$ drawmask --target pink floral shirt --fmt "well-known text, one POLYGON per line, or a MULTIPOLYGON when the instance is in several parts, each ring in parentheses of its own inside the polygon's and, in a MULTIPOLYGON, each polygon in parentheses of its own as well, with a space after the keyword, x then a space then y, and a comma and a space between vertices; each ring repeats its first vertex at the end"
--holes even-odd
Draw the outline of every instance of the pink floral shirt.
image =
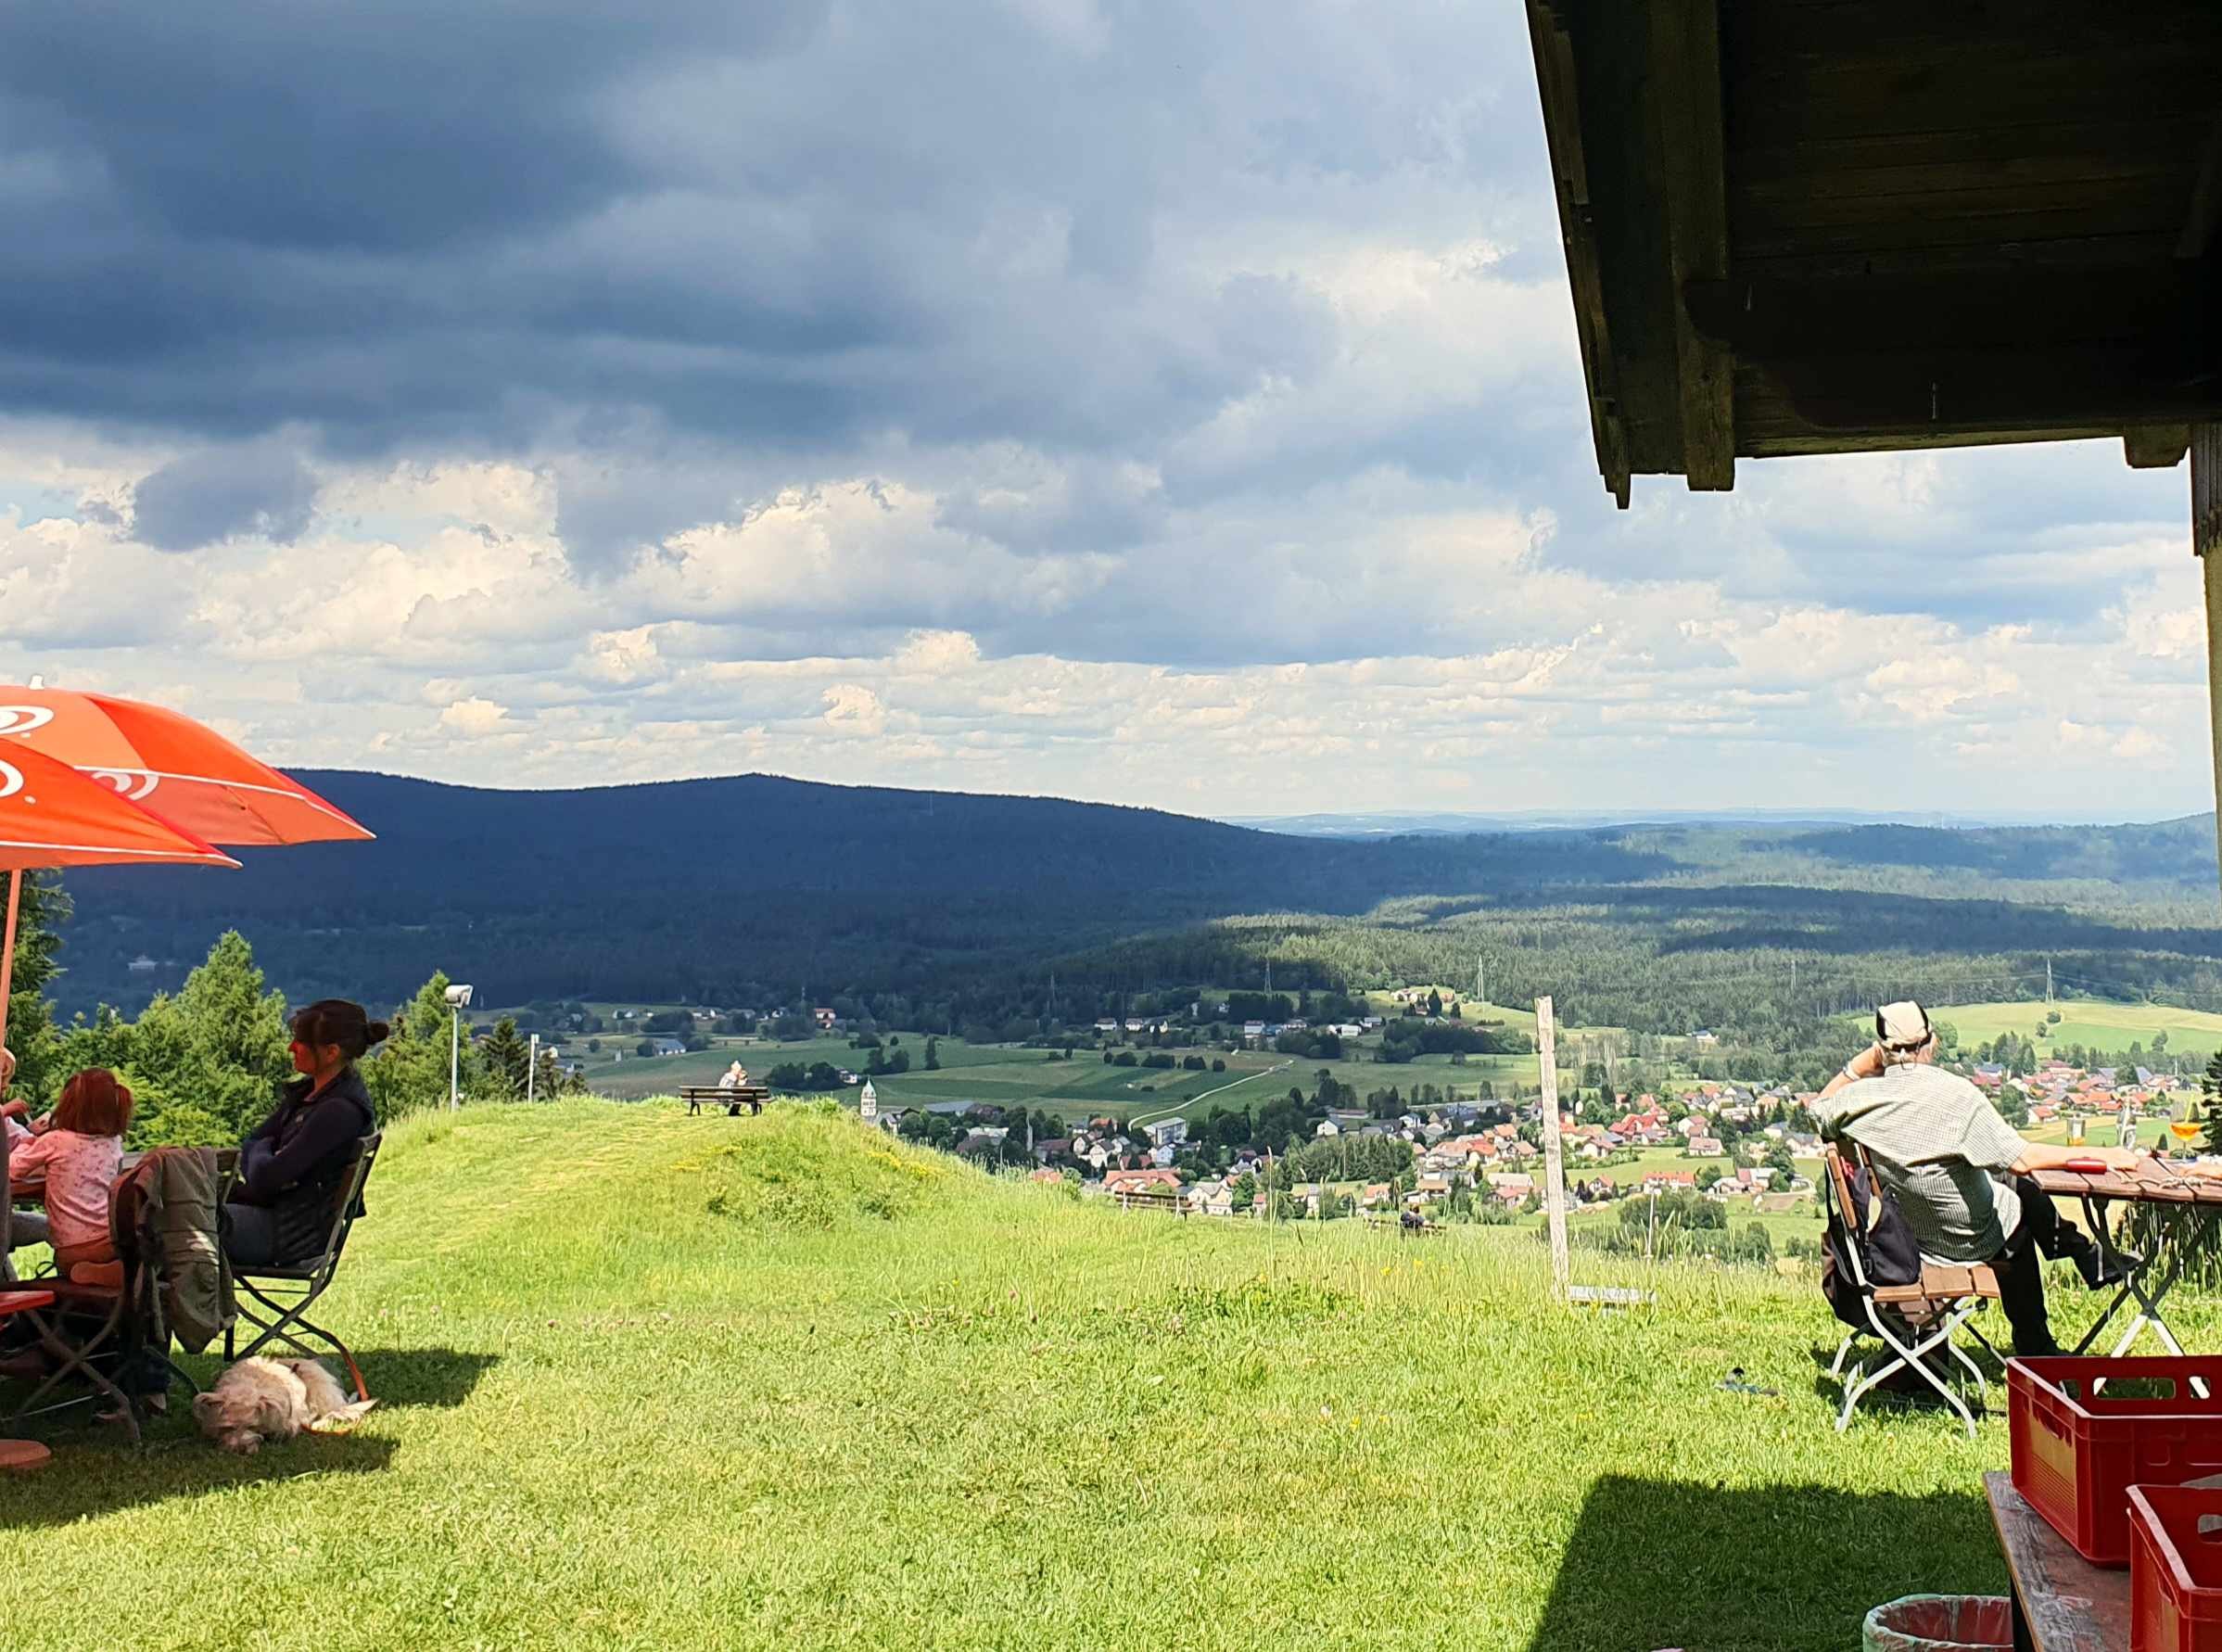
POLYGON ((11 1180, 44 1175, 51 1245, 57 1250, 107 1244, 110 1237, 109 1208, 111 1188, 121 1170, 121 1138, 56 1129, 11 1143, 8 1168, 11 1180))

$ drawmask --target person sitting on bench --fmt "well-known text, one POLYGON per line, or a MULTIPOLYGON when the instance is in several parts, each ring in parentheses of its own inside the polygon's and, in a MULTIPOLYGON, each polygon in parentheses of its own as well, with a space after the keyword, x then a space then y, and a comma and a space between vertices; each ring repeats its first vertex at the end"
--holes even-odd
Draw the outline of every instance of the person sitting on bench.
POLYGON ((717 1087, 725 1092, 746 1088, 748 1082, 748 1073, 744 1066, 736 1059, 719 1078, 717 1087))
POLYGON ((358 1141, 375 1130, 375 1109, 355 1062, 390 1034, 387 1023, 370 1021, 360 1004, 333 999, 311 1004, 293 1017, 290 1054, 298 1077, 289 1083, 275 1112, 244 1141, 236 1180, 224 1212, 225 1252, 238 1266, 282 1265, 319 1252, 334 1218, 334 1201, 358 1141))
POLYGON ((1924 1008, 1911 1000, 1886 1005, 1875 1016, 1876 1042, 1845 1065, 1809 1105, 1825 1138, 1854 1141, 1866 1151, 1884 1188, 1891 1191, 1925 1262, 1962 1265, 1987 1264, 1996 1273, 2016 1353, 2027 1357, 2060 1353, 2048 1321, 2040 1258, 2070 1258, 2092 1290, 2120 1281, 2140 1259, 2108 1251, 2060 1216, 2052 1199, 2038 1188, 2029 1173, 2091 1159, 2117 1169, 2132 1168, 2139 1155, 2123 1149, 2071 1148, 2029 1142, 2010 1128, 1974 1083, 1936 1067, 1939 1043, 1924 1008))

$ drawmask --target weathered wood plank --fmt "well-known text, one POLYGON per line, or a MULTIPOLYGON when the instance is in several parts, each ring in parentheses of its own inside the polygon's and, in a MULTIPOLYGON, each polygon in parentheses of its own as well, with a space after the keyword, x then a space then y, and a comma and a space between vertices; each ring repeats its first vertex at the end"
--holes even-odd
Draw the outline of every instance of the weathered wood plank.
POLYGON ((1949 184, 1960 176, 1997 175, 2002 182, 2020 177, 2099 175, 2131 160, 2157 160, 2191 154, 2205 138, 2209 116, 2200 111, 2171 115, 2147 114, 2132 121, 2063 121, 1991 129, 1887 133, 1787 144, 1756 144, 1747 133, 1729 133, 1729 164, 1733 180, 1753 184, 1791 180, 1826 180, 1826 186, 1865 193, 1894 193, 1898 176, 1934 172, 1949 184))
POLYGON ((1796 251, 1759 256, 1739 252, 1732 265, 1732 278, 1785 281, 1890 276, 1924 276, 1949 273, 1974 275, 2029 270, 2148 272, 2169 261, 2177 235, 2148 232, 2126 235, 2082 235, 2051 240, 1886 249, 1796 251))
MULTIPOLYGON (((1737 222, 1756 234, 1814 228, 1889 228, 1932 221, 1941 216, 1984 223, 2002 217, 2059 218, 2067 233, 2081 233, 2085 219, 2096 212, 2117 212, 2138 203, 2136 227, 2152 231, 2182 227, 2185 205, 2196 186, 2196 166, 2178 159, 2167 163, 2121 167, 2110 174, 2086 178, 1965 184, 1888 193, 1857 193, 1839 190, 1830 178, 1752 186, 1738 183, 1730 192, 1737 222)), ((1889 245, 1920 244, 1893 236, 1889 245)))
POLYGON ((2009 1572, 2037 1652, 2127 1652, 2130 1630, 2129 1573, 2125 1569, 2105 1569, 2091 1566, 2013 1489, 2011 1474, 2003 1470, 1985 1473, 1984 1486, 2009 1572))
POLYGON ((1558 205, 1563 244, 1575 306, 1597 460, 1603 480, 1622 509, 1630 502, 1631 466, 1627 431, 1621 416, 1620 390, 1604 297, 1581 124, 1579 85, 1571 41, 1548 0, 1528 0, 1528 18, 1558 205))
POLYGON ((2181 195, 2164 200, 2159 192, 2138 191, 2082 199, 2071 205, 2037 205, 2008 199, 1967 203, 1937 202, 1936 214, 1924 217, 1904 210, 1881 222, 1822 223, 1781 222, 1758 210, 1736 217, 1731 227, 1735 260, 1835 253, 1872 258, 1875 254, 1956 247, 1992 249, 2060 240, 2084 241, 2094 237, 2162 236, 2171 248, 2181 230, 2181 195))
POLYGON ((1652 0, 1651 44, 1669 227, 1670 281, 1678 300, 1674 303, 1683 473, 1692 490, 1728 490, 1734 483, 1733 361, 1718 339, 1698 333, 1679 296, 1691 281, 1715 281, 1727 276, 1730 255, 1720 82, 1717 0, 1652 0))

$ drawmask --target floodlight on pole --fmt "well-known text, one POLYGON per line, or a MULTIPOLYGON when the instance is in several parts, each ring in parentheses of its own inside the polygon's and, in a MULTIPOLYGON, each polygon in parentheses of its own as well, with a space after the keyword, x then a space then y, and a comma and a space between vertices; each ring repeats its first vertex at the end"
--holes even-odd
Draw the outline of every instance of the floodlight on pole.
POLYGON ((451 1111, 458 1109, 460 1102, 459 1073, 460 1054, 460 1010, 471 1004, 474 989, 470 985, 451 985, 445 989, 444 997, 451 1011, 451 1111))

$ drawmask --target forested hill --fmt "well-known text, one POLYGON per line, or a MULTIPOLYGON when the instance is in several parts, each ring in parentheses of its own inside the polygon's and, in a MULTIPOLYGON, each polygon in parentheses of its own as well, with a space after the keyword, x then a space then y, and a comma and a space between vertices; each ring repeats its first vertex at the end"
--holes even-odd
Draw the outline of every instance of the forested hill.
POLYGON ((1670 864, 1585 832, 1372 844, 1300 840, 1158 811, 1048 799, 832 786, 761 775, 559 792, 501 792, 355 772, 302 770, 301 778, 379 832, 376 843, 243 853, 244 872, 76 872, 64 1000, 74 1005, 147 991, 124 967, 140 953, 156 959, 164 984, 206 949, 214 926, 240 926, 289 994, 347 990, 378 998, 410 989, 435 964, 482 981, 505 1002, 547 994, 655 998, 780 993, 992 972, 1055 953, 1198 918, 1285 907, 1354 914, 1394 894, 1644 879, 1670 864))
MULTIPOLYGON (((178 981, 222 927, 240 927, 290 998, 340 991, 375 1002, 398 999, 437 967, 478 983, 500 1003, 552 996, 766 1001, 857 989, 938 996, 1039 978, 1061 961, 1073 971, 1146 937, 1172 945, 1201 921, 1263 913, 1308 913, 1326 923, 1407 933, 1486 913, 1535 915, 1570 904, 1608 927, 1625 910, 1632 947, 1678 925, 1681 947, 1704 944, 1676 903, 1696 889, 1728 945, 1754 945, 1753 912, 1784 910, 1784 891, 1806 886, 1906 897, 1889 914, 1900 933, 1919 933, 1940 892, 2005 902, 2081 900, 2083 914, 2015 909, 2017 945, 2091 945, 2090 892, 2168 904, 2168 951, 2214 952, 2215 853, 2211 817, 2142 827, 1987 831, 1680 824, 1339 840, 1275 834, 1156 811, 1047 799, 844 787, 756 776, 560 792, 500 792, 340 770, 302 776, 380 833, 377 843, 247 853, 245 871, 80 871, 68 879, 78 914, 66 934, 64 1005, 134 1004, 178 981)), ((1121 985, 1136 988, 1154 965, 1136 954, 1121 985)))

